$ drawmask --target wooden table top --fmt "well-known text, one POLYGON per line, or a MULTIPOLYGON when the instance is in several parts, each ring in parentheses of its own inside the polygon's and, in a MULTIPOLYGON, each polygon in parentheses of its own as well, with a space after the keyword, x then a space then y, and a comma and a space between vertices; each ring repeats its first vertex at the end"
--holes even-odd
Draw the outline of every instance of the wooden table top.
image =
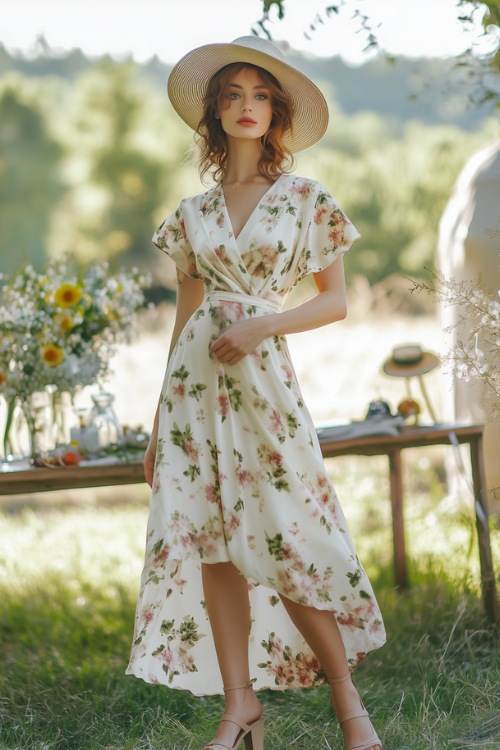
MULTIPOLYGON (((133 484, 145 481, 141 456, 129 460, 114 463, 51 468, 24 466, 19 469, 13 464, 0 464, 0 495, 7 495, 89 487, 133 484)), ((405 448, 441 444, 450 444, 450 433, 454 433, 459 443, 469 443, 482 437, 484 425, 469 425, 437 424, 428 426, 401 427, 397 435, 371 435, 342 438, 336 438, 331 430, 323 435, 324 429, 318 429, 320 447, 325 458, 346 455, 382 455, 405 448)))

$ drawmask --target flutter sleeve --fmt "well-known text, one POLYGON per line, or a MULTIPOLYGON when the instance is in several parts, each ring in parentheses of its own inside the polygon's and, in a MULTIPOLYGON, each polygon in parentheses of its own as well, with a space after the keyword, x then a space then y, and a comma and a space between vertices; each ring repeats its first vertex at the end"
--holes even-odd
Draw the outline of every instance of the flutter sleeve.
POLYGON ((192 277, 197 279, 201 278, 198 272, 196 264, 196 258, 188 238, 186 231, 183 214, 182 202, 175 211, 165 219, 155 232, 152 238, 153 243, 161 250, 170 256, 180 270, 192 277))
POLYGON ((298 280, 312 273, 316 273, 323 270, 332 264, 339 256, 344 254, 360 236, 357 230, 326 189, 320 187, 317 192, 304 241, 298 264, 298 280))

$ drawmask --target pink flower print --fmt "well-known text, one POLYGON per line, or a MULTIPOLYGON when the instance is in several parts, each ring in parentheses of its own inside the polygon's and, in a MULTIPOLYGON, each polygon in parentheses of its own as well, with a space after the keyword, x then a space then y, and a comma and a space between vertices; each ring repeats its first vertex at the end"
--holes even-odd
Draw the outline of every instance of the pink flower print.
POLYGON ((156 567, 160 566, 169 558, 170 548, 168 544, 165 544, 162 548, 160 552, 155 558, 152 564, 156 567))
POLYGON ((172 392, 173 396, 175 396, 177 400, 181 400, 184 398, 185 394, 185 386, 184 382, 180 382, 178 385, 172 386, 172 392))
POLYGON ((273 408, 271 414, 271 418, 269 427, 271 434, 276 434, 280 432, 283 428, 283 424, 280 412, 275 408, 273 408))
POLYGON ((224 245, 220 245, 220 246, 214 248, 214 251, 216 255, 223 263, 227 265, 230 264, 230 259, 228 258, 226 250, 224 245))
POLYGON ((149 626, 152 621, 154 617, 154 612, 155 608, 154 605, 148 605, 142 610, 140 620, 143 626, 143 629, 145 629, 149 626))
POLYGON ((227 301, 221 300, 219 304, 221 314, 225 320, 232 323, 242 319, 245 317, 243 306, 240 302, 227 301))
POLYGON ((331 242, 335 248, 343 246, 345 243, 345 237, 343 227, 336 227, 329 233, 328 237, 331 242))
POLYGON ((322 223, 326 213, 327 213, 327 208, 324 206, 318 208, 315 212, 314 217, 314 222, 316 225, 320 225, 322 223))
POLYGON ((216 218, 216 223, 219 228, 222 228, 224 224, 224 215, 222 211, 220 212, 219 212, 216 218))
POLYGON ((237 514, 232 510, 225 510, 224 515, 224 525, 226 534, 226 538, 227 537, 231 538, 232 534, 240 525, 240 520, 237 514))
POLYGON ((310 195, 312 187, 311 183, 295 180, 289 190, 290 193, 297 196, 302 200, 307 198, 310 195))
POLYGON ((184 451, 187 457, 191 460, 195 462, 199 461, 200 450, 201 452, 201 446, 192 438, 185 441, 184 447, 184 451))
POLYGON ((205 496, 208 502, 216 504, 219 500, 217 486, 208 484, 205 487, 205 496))
POLYGON ((283 462, 283 458, 282 454, 277 451, 273 451, 266 445, 262 444, 259 448, 259 452, 262 460, 264 464, 269 466, 273 471, 281 466, 283 462))
POLYGON ((251 472, 247 470, 241 469, 241 467, 236 467, 236 474, 238 481, 239 485, 244 487, 252 484, 254 480, 254 476, 251 472))
POLYGON ((216 402, 216 409, 217 413, 224 417, 226 417, 229 412, 230 405, 230 401, 228 396, 223 394, 217 397, 216 402))

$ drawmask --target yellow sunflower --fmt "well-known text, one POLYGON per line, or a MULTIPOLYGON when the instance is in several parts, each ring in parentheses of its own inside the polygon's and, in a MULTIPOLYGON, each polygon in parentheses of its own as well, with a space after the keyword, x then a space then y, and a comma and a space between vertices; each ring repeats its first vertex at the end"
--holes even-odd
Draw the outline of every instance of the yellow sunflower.
POLYGON ((57 326, 65 333, 69 333, 73 329, 74 325, 73 320, 70 315, 65 314, 61 313, 54 316, 54 320, 57 326))
POLYGON ((40 352, 43 362, 51 367, 59 365, 63 360, 65 356, 64 350, 52 343, 48 343, 40 348, 40 352))
POLYGON ((63 307, 74 307, 82 299, 82 293, 80 288, 70 283, 63 283, 57 290, 55 293, 55 301, 58 306, 63 307))

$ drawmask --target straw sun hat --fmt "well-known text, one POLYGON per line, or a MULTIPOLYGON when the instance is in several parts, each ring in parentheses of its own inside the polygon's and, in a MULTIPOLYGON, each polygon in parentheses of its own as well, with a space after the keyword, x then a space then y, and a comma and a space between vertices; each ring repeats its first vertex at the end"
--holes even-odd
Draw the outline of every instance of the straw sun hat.
POLYGON ((422 375, 436 368, 440 363, 439 358, 434 354, 424 350, 417 344, 404 344, 394 348, 391 355, 383 364, 383 370, 387 375, 397 377, 410 377, 422 375))
POLYGON ((183 57, 173 68, 168 79, 168 95, 173 106, 179 116, 195 131, 203 114, 202 102, 209 79, 218 71, 228 64, 242 62, 252 64, 263 68, 274 76, 291 99, 293 108, 293 132, 285 135, 284 142, 291 152, 298 152, 314 144, 324 135, 328 122, 328 108, 324 96, 311 80, 298 70, 285 62, 282 52, 270 41, 256 36, 242 36, 229 43, 211 44, 194 49, 183 57))

